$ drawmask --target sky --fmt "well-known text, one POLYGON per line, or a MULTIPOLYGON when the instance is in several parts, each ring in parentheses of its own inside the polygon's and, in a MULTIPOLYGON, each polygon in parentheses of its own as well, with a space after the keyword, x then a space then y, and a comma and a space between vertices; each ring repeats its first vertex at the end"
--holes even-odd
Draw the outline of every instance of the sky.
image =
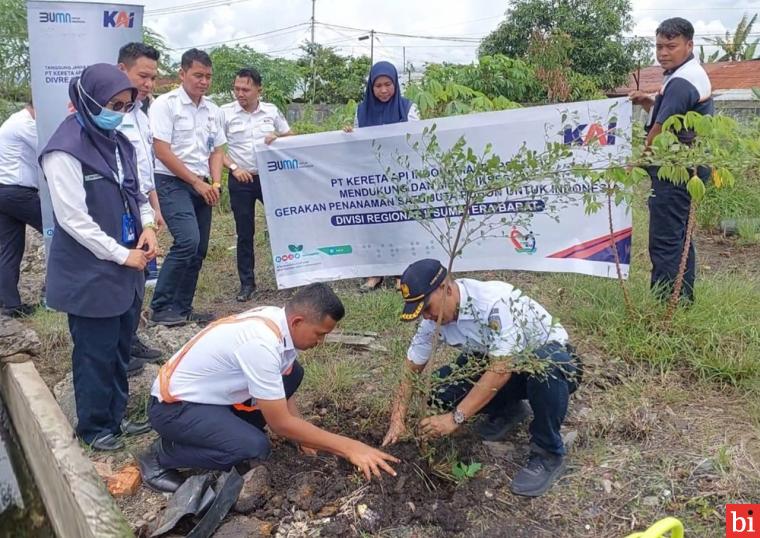
MULTIPOLYGON (((443 37, 450 39, 432 39, 376 34, 374 45, 374 58, 389 60, 401 68, 404 60, 416 69, 422 68, 426 62, 447 62, 468 63, 476 59, 477 41, 494 29, 503 18, 508 2, 498 0, 315 0, 315 42, 336 47, 340 53, 348 55, 370 54, 370 39, 359 40, 371 30, 416 36, 443 37), (329 27, 325 23, 342 28, 329 27)), ((178 56, 187 48, 209 46, 224 42, 246 44, 258 51, 281 57, 293 58, 299 56, 299 45, 310 39, 311 0, 145 0, 145 24, 162 34, 178 56)), ((760 0, 690 0, 687 7, 664 7, 665 3, 657 0, 632 0, 634 25, 631 35, 652 36, 660 20, 675 16, 687 18, 694 24, 697 36, 717 36, 733 30, 743 14, 760 12, 760 0)), ((755 38, 760 37, 760 20, 753 33, 755 38)), ((685 6, 677 1, 669 4, 685 6)), ((698 44, 704 40, 698 38, 694 40, 698 44)))

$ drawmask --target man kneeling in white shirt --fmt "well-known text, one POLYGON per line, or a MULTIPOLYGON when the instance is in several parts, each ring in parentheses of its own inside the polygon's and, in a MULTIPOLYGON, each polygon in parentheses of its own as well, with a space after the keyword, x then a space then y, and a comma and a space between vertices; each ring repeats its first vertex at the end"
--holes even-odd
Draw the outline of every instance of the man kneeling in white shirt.
POLYGON ((297 360, 298 350, 311 349, 322 342, 344 315, 344 306, 328 285, 317 283, 302 288, 284 307, 261 307, 214 322, 195 336, 163 367, 153 385, 149 416, 152 427, 160 434, 160 438, 147 453, 138 458, 144 483, 157 491, 174 491, 183 483, 178 468, 225 470, 248 461, 266 459, 270 452, 270 442, 264 430, 266 424, 276 434, 296 442, 307 455, 323 450, 346 458, 368 477, 380 475, 380 470, 396 475, 387 462, 397 462, 396 458, 362 443, 321 429, 303 420, 298 410, 295 393, 305 373, 297 360))

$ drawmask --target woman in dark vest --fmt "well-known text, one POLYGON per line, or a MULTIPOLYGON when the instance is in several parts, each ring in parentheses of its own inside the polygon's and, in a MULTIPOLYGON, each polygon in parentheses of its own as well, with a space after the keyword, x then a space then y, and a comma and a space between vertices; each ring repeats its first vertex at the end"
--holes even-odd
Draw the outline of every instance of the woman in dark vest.
POLYGON ((69 96, 76 112, 62 122, 41 154, 40 160, 50 191, 56 222, 47 265, 47 305, 67 313, 73 345, 72 364, 79 437, 96 450, 118 450, 124 447, 119 435, 148 432, 149 425, 124 421, 128 395, 127 368, 132 334, 137 323, 144 290, 144 267, 156 254, 156 244, 152 209, 140 192, 134 150, 129 140, 116 130, 126 112, 134 106, 137 92, 125 74, 113 65, 95 64, 87 68, 69 84, 69 96))

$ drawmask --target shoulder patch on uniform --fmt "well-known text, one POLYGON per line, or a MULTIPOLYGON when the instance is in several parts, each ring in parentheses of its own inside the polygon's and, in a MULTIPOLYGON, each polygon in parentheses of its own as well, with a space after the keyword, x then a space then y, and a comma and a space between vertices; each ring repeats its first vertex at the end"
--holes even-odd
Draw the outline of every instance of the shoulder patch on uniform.
POLYGON ((500 332, 502 328, 501 317, 500 318, 498 307, 494 308, 489 314, 488 321, 488 325, 491 330, 500 332))

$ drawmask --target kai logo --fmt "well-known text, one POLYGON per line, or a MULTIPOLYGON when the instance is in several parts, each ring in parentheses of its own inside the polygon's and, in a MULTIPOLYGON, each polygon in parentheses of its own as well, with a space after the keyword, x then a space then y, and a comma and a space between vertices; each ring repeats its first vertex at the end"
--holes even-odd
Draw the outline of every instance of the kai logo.
POLYGON ((103 17, 103 26, 107 28, 111 27, 116 28, 132 28, 134 25, 134 12, 118 11, 111 11, 105 10, 103 17))
POLYGON ((602 146, 615 144, 616 138, 614 133, 618 123, 613 121, 609 123, 606 128, 600 123, 584 124, 580 124, 576 127, 566 126, 563 133, 565 145, 571 145, 586 146, 595 142, 602 146))

